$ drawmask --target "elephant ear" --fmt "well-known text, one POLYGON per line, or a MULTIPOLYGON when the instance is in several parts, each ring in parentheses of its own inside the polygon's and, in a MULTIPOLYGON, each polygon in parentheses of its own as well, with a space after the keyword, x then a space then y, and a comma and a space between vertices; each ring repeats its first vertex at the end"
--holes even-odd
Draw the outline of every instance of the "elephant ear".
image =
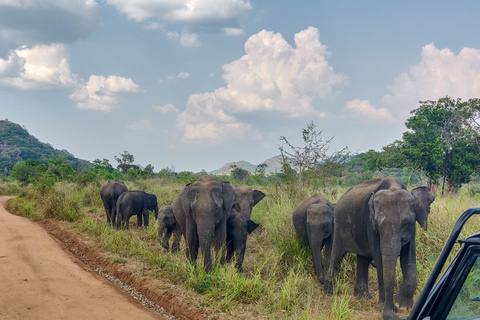
POLYGON ((251 220, 247 220, 247 231, 249 235, 251 233, 260 225, 256 223, 251 220))
POLYGON ((196 199, 194 192, 193 192, 190 184, 184 188, 180 197, 180 202, 182 206, 185 213, 185 217, 191 214, 191 205, 192 199, 196 199))
POLYGON ((374 232, 378 232, 377 224, 375 218, 375 212, 374 199, 375 193, 373 192, 372 191, 368 197, 367 196, 366 202, 368 207, 370 223, 373 228, 374 232))
POLYGON ((253 206, 254 206, 259 202, 266 196, 263 192, 258 190, 254 190, 253 193, 253 199, 254 201, 253 206))
POLYGON ((222 191, 223 203, 223 207, 225 214, 229 214, 233 207, 235 200, 235 192, 233 188, 230 184, 229 182, 221 182, 222 191))
POLYGON ((415 204, 414 209, 416 217, 416 220, 425 231, 427 230, 428 226, 428 216, 430 212, 430 207, 431 203, 435 200, 435 196, 431 193, 429 187, 416 187, 411 192, 415 199, 415 204))
POLYGON ((333 211, 334 211, 336 204, 337 203, 333 203, 333 204, 329 202, 327 202, 327 206, 329 206, 332 210, 333 211))

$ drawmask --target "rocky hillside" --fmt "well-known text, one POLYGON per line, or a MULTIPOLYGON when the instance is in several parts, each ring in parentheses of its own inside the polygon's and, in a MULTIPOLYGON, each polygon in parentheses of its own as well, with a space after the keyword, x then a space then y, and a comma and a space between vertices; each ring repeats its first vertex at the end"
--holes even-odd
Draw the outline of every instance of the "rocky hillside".
MULTIPOLYGON (((236 167, 249 171, 253 174, 258 165, 251 164, 250 162, 244 161, 240 161, 228 163, 224 165, 220 168, 215 170, 208 173, 215 174, 228 174, 236 167)), ((266 170, 265 174, 270 174, 280 172, 281 168, 280 160, 281 156, 279 155, 266 160, 261 164, 267 164, 266 170)))
POLYGON ((73 168, 77 168, 83 165, 88 167, 93 165, 89 162, 75 157, 66 150, 57 150, 48 144, 40 142, 37 138, 29 134, 27 130, 23 127, 6 119, 7 120, 0 120, 0 173, 6 173, 11 170, 15 163, 19 161, 23 161, 28 159, 37 160, 43 160, 64 157, 71 164, 73 168))

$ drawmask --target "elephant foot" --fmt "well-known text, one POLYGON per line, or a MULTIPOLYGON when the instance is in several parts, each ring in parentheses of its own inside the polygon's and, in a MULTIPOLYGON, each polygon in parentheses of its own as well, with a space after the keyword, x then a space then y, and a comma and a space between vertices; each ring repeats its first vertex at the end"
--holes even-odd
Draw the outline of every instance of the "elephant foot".
POLYGON ((401 318, 391 310, 384 310, 382 313, 382 319, 385 320, 398 320, 401 318))
POLYGON ((396 295, 395 296, 395 300, 397 304, 398 302, 399 307, 404 307, 408 310, 410 310, 413 306, 413 299, 412 297, 408 297, 400 292, 396 295))
POLYGON ((320 284, 325 286, 325 285, 327 282, 326 278, 323 276, 318 276, 318 279, 320 284))
POLYGON ((333 295, 333 286, 330 281, 325 281, 323 288, 323 291, 328 294, 331 295, 333 295))
POLYGON ((354 295, 361 298, 373 299, 373 294, 367 290, 363 289, 360 289, 354 288, 354 295))
POLYGON ((387 313, 391 311, 394 315, 398 310, 394 304, 391 309, 389 308, 388 307, 386 311, 385 308, 384 302, 379 302, 376 307, 377 310, 383 313, 387 313))

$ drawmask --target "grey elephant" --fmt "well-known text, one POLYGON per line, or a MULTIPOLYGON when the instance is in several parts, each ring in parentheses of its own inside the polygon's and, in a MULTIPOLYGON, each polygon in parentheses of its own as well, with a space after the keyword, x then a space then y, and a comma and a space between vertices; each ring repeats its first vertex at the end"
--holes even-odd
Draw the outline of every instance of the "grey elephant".
POLYGON ((245 220, 249 220, 251 216, 252 208, 258 203, 265 197, 264 193, 258 190, 252 190, 251 188, 244 186, 233 186, 235 193, 235 201, 234 205, 237 212, 241 214, 245 220))
POLYGON ((251 220, 249 219, 245 219, 241 213, 237 211, 234 207, 230 212, 227 221, 227 236, 226 240, 227 246, 227 250, 226 261, 229 262, 235 257, 235 266, 238 271, 243 271, 242 266, 244 258, 246 247, 248 234, 252 233, 259 225, 251 220))
POLYGON ((398 319, 394 302, 394 290, 395 268, 398 257, 400 256, 400 264, 403 276, 403 281, 395 298, 396 302, 401 306, 411 308, 413 304, 413 298, 417 285, 415 226, 415 220, 426 230, 430 206, 435 198, 427 187, 414 188, 411 193, 407 191, 403 183, 397 179, 389 178, 379 178, 350 188, 337 202, 334 212, 334 240, 328 273, 328 280, 325 286, 326 292, 332 292, 331 278, 346 252, 357 254, 357 273, 354 288, 354 295, 371 296, 368 290, 368 271, 369 265, 373 258, 377 270, 379 293, 379 302, 376 308, 382 312, 383 319, 398 319))
POLYGON ((106 213, 107 219, 107 224, 115 226, 116 224, 116 218, 117 214, 116 207, 116 203, 121 194, 128 190, 124 183, 120 181, 111 181, 102 187, 100 194, 106 213))
POLYGON ((117 199, 117 228, 119 229, 123 226, 128 229, 129 227, 129 220, 132 215, 137 215, 137 227, 144 225, 146 228, 149 224, 149 211, 154 211, 157 218, 158 214, 158 209, 157 198, 154 194, 150 194, 143 191, 126 191, 117 199))
POLYGON ((319 193, 316 194, 302 201, 294 208, 292 216, 293 223, 298 239, 309 245, 314 263, 315 272, 320 282, 324 284, 325 278, 324 269, 322 265, 322 250, 325 246, 325 250, 326 266, 329 262, 332 249, 334 228, 333 226, 334 212, 335 205, 331 203, 319 193))
POLYGON ((180 226, 176 220, 174 215, 173 210, 171 205, 164 205, 159 208, 158 215, 158 233, 159 239, 161 246, 167 250, 169 250, 169 240, 173 233, 173 241, 171 249, 172 252, 178 252, 182 235, 180 226))
POLYGON ((197 261, 198 251, 200 247, 204 258, 204 267, 205 271, 209 271, 212 265, 211 244, 214 242, 216 252, 220 257, 220 262, 225 263, 225 256, 221 249, 225 245, 226 237, 226 223, 227 215, 233 207, 235 196, 232 186, 227 182, 216 182, 211 175, 204 175, 194 182, 188 185, 177 195, 172 204, 174 215, 181 228, 183 234, 185 238, 187 246, 186 254, 188 259, 192 262, 197 261))

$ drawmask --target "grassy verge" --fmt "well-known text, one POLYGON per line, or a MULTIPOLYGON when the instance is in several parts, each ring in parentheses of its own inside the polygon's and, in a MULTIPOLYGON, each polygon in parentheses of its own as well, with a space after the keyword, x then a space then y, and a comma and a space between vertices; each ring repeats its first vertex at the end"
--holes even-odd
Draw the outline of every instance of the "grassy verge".
MULTIPOLYGON (((231 319, 249 319, 253 317, 291 319, 370 319, 381 318, 375 308, 377 300, 358 299, 353 297, 353 287, 355 268, 355 257, 347 254, 337 278, 336 294, 332 296, 324 294, 315 276, 309 249, 297 242, 291 219, 293 207, 303 198, 304 194, 293 193, 278 187, 255 187, 267 193, 267 197, 254 208, 251 219, 262 225, 249 238, 244 264, 245 274, 238 274, 231 265, 221 266, 215 261, 212 272, 204 273, 199 259, 199 265, 192 265, 186 261, 185 253, 171 254, 162 249, 158 242, 154 218, 148 228, 136 228, 133 218, 131 230, 117 230, 106 226, 105 215, 99 195, 101 185, 92 185, 84 187, 63 183, 57 185, 54 190, 43 192, 32 190, 11 201, 9 209, 30 218, 45 217, 67 221, 70 227, 92 239, 97 246, 111 255, 113 260, 123 264, 141 264, 140 272, 144 275, 166 279, 190 292, 197 293, 194 304, 199 308, 214 311, 231 319)), ((417 267, 419 275, 418 295, 430 272, 458 216, 467 208, 478 205, 479 200, 466 194, 446 198, 438 197, 433 204, 427 233, 417 227, 417 267)), ((142 190, 156 194, 160 205, 169 204, 184 185, 158 179, 127 185, 130 190, 142 190)), ((476 220, 468 223, 462 237, 478 231, 480 223, 476 220)), ((375 292, 377 287, 375 270, 371 267, 371 291, 375 292)), ((397 271, 397 286, 402 281, 399 265, 397 271)), ((339 190, 338 197, 346 190, 339 190)), ((338 199, 330 199, 333 203, 338 199)))

